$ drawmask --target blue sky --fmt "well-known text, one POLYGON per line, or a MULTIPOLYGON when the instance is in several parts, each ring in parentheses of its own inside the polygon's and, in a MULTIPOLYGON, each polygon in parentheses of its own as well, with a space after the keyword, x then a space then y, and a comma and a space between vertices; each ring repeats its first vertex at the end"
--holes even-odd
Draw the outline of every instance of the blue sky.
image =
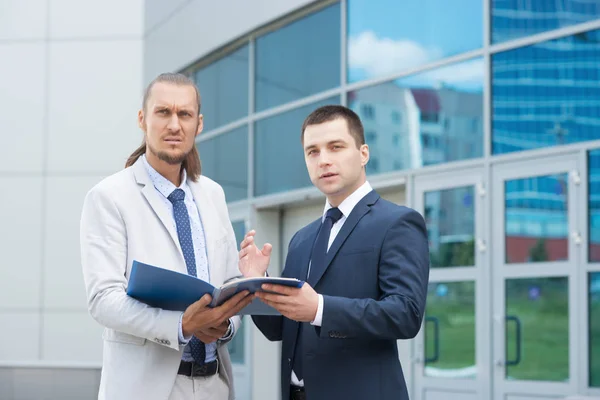
MULTIPOLYGON (((481 47, 483 42, 483 21, 482 0, 348 0, 348 33, 349 45, 353 39, 363 38, 362 46, 349 47, 349 55, 354 51, 362 51, 366 53, 359 56, 359 61, 351 55, 349 76, 351 81, 367 78, 372 78, 385 73, 390 73, 389 69, 406 59, 407 67, 411 67, 449 55, 454 55, 481 47), (369 63, 386 63, 380 58, 392 58, 387 60, 390 65, 386 68, 380 66, 371 68, 369 63), (365 32, 372 32, 374 36, 369 36, 365 32)), ((402 69, 403 65, 399 65, 397 69, 402 69)))

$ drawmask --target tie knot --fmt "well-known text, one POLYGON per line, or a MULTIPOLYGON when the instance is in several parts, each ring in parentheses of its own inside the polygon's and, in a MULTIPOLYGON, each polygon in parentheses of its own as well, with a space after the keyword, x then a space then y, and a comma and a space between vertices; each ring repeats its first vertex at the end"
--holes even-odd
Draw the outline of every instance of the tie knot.
POLYGON ((179 189, 175 189, 168 197, 169 200, 173 203, 177 202, 178 201, 183 201, 185 197, 185 192, 181 189, 177 188, 179 189))
POLYGON ((343 216, 343 213, 337 207, 335 208, 331 208, 327 211, 326 216, 326 218, 330 218, 334 224, 343 216))

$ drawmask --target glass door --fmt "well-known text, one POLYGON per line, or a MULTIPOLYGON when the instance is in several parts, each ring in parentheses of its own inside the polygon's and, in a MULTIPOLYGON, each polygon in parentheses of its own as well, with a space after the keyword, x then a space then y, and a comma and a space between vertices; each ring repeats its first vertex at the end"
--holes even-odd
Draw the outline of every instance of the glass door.
POLYGON ((585 336, 577 324, 578 276, 580 248, 583 244, 582 228, 579 223, 579 213, 583 211, 580 195, 581 185, 577 156, 566 155, 492 167, 493 184, 492 234, 493 306, 493 381, 494 399, 511 400, 558 398, 577 393, 578 361, 577 342, 585 336))
POLYGON ((415 178, 415 209, 423 214, 426 221, 429 239, 431 268, 424 324, 415 341, 415 398, 425 400, 459 399, 464 400, 480 400, 489 398, 489 374, 483 366, 489 363, 490 351, 488 313, 484 312, 490 304, 489 291, 485 289, 485 255, 487 248, 483 227, 483 212, 486 194, 481 171, 468 170, 415 178))

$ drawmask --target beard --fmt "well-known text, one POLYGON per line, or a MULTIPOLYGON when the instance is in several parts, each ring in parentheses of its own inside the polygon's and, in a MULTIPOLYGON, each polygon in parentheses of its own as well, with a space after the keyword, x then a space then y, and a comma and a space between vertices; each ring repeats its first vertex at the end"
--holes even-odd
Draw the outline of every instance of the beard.
POLYGON ((171 154, 165 151, 158 151, 150 145, 148 147, 151 153, 161 160, 171 165, 175 165, 180 164, 185 160, 191 151, 191 150, 177 154, 171 154))

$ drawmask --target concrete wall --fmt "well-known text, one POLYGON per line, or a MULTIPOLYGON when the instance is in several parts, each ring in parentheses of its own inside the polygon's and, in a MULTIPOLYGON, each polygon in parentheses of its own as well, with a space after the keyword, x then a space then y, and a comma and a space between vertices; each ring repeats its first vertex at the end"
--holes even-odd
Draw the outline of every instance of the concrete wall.
POLYGON ((0 293, 0 399, 94 398, 97 388, 102 349, 101 328, 88 316, 79 255, 79 220, 83 198, 87 190, 103 177, 120 169, 130 151, 140 143, 141 136, 135 122, 142 89, 144 2, 140 0, 91 2, 75 0, 3 0, 0 4, 0 118, 2 144, 0 148, 0 236, 1 240, 0 293))

